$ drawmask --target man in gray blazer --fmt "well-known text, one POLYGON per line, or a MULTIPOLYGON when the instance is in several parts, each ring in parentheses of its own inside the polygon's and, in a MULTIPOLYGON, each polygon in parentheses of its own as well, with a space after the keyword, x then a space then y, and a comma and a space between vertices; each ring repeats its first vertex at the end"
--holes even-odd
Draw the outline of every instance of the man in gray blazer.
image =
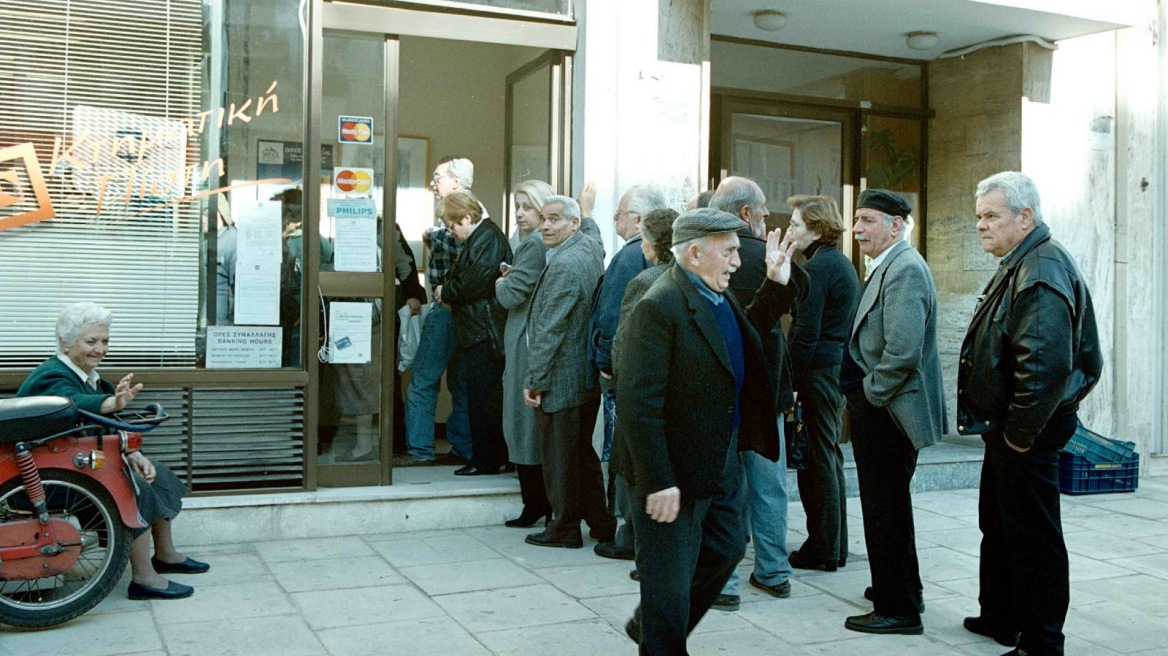
POLYGON ((603 248, 599 241, 580 232, 582 216, 577 201, 565 196, 549 196, 541 210, 541 236, 548 249, 547 262, 533 293, 526 331, 530 353, 524 392, 525 402, 534 409, 539 434, 545 485, 554 516, 543 532, 528 535, 524 541, 535 546, 578 548, 584 546, 579 523, 583 518, 590 526, 590 535, 601 542, 612 541, 617 525, 607 507, 599 459, 591 441, 600 401, 596 372, 588 358, 588 325, 592 299, 603 272, 603 248))
POLYGON ((922 634, 921 614, 923 607, 909 486, 915 470, 919 450, 940 441, 946 422, 936 327, 937 316, 935 283, 923 258, 905 240, 911 208, 902 197, 884 190, 865 190, 858 199, 853 232, 862 252, 872 260, 872 271, 864 285, 841 369, 841 390, 847 395, 866 540, 873 585, 864 595, 875 603, 873 612, 848 618, 844 627, 859 632, 885 634, 922 634))

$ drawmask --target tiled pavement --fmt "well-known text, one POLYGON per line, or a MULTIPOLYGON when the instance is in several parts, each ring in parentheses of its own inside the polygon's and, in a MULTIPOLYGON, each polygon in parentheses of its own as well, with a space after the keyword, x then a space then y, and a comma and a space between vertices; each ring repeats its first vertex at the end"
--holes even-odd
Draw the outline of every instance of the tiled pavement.
MULTIPOLYGON (((622 626, 637 602, 637 587, 628 577, 629 563, 604 560, 592 554, 590 540, 582 550, 536 548, 523 544, 524 531, 496 527, 253 543, 196 550, 214 564, 206 576, 175 577, 198 587, 193 598, 175 602, 132 602, 124 595, 126 581, 91 614, 44 634, 0 628, 0 656, 149 654, 154 655, 457 655, 506 654, 563 656, 636 653, 622 626)), ((773 599, 744 584, 742 609, 736 613, 710 612, 688 641, 692 654, 854 655, 997 655, 1006 649, 961 629, 961 618, 977 612, 977 565, 976 490, 915 494, 918 545, 927 606, 924 637, 866 636, 844 630, 844 617, 871 608, 860 596, 868 581, 858 500, 850 500, 852 543, 848 566, 835 574, 797 572, 790 599, 773 599)), ((1072 606, 1066 627, 1068 655, 1168 654, 1168 479, 1151 479, 1134 494, 1063 497, 1064 521, 1071 558, 1072 606)), ((790 544, 802 542, 803 511, 792 503, 790 544)), ((740 576, 749 576, 749 563, 742 564, 740 576)))

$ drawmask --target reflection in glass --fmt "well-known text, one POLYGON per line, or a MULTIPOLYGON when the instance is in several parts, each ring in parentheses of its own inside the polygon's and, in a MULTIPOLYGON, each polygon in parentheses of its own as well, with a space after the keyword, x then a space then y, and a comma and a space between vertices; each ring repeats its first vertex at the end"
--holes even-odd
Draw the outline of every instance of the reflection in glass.
MULTIPOLYGON (((381 347, 382 314, 380 302, 357 299, 326 298, 328 324, 327 337, 329 361, 320 365, 318 462, 323 464, 343 462, 370 462, 379 460, 379 433, 381 390, 381 347), (354 357, 351 353, 353 349, 368 349, 354 357)), ((322 335, 327 333, 321 325, 322 335)))

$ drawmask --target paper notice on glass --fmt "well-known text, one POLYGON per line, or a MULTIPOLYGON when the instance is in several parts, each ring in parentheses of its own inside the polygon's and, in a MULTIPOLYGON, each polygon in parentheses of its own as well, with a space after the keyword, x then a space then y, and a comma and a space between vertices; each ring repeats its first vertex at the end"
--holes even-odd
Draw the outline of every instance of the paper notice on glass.
POLYGON ((256 201, 252 200, 233 207, 238 232, 237 241, 237 260, 242 262, 267 261, 281 262, 283 250, 281 213, 281 201, 256 201))
POLYGON ((282 331, 280 327, 233 326, 208 326, 207 334, 206 368, 268 369, 273 368, 280 368, 282 364, 282 331))
POLYGON ((365 302, 331 302, 329 306, 329 315, 330 363, 356 364, 371 362, 373 304, 365 302))
POLYGON ((378 268, 376 205, 374 199, 328 199, 328 211, 335 221, 335 234, 334 270, 348 272, 375 272, 378 268))
POLYGON ((238 325, 279 325, 279 313, 281 261, 244 261, 241 257, 236 264, 235 300, 233 322, 238 325))

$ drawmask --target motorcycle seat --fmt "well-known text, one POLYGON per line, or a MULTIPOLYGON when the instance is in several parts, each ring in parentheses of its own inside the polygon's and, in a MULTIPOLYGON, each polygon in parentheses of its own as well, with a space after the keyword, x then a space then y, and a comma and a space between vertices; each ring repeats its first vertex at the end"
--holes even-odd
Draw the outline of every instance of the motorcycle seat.
POLYGON ((0 443, 12 443, 37 439, 65 431, 78 425, 78 413, 74 402, 70 398, 55 396, 41 396, 6 399, 0 399, 0 443))

